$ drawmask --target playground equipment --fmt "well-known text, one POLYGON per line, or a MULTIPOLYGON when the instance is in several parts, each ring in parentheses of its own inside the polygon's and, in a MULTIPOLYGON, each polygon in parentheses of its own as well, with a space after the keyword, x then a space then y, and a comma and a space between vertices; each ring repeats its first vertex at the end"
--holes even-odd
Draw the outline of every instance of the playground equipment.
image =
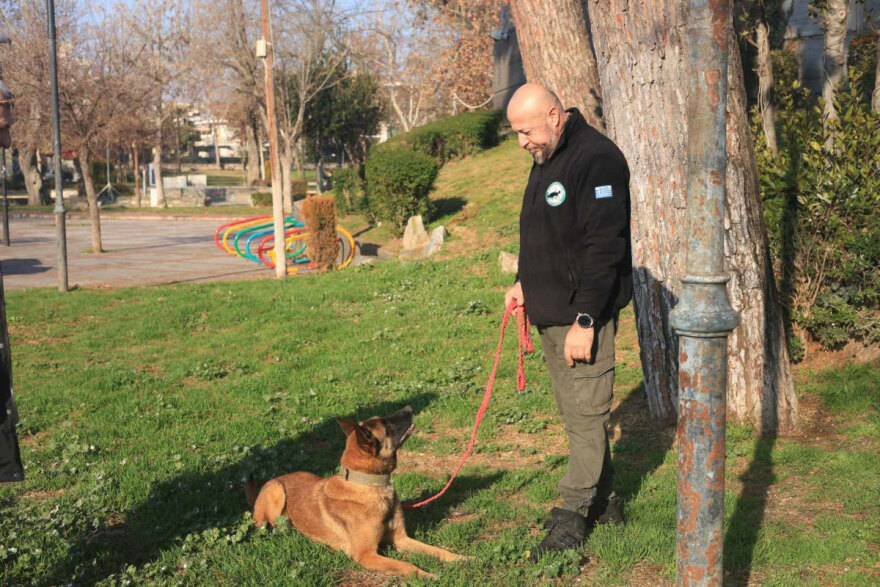
MULTIPOLYGON (((275 268, 274 235, 272 217, 268 215, 260 215, 223 224, 216 229, 214 237, 215 246, 226 252, 271 268, 275 268)), ((284 218, 285 246, 286 255, 290 263, 288 274, 295 274, 302 265, 308 266, 310 261, 306 255, 306 240, 309 234, 306 226, 292 216, 284 218)), ((341 226, 337 226, 336 230, 340 245, 340 254, 338 260, 337 269, 345 268, 352 262, 355 250, 355 242, 350 232, 341 226)))

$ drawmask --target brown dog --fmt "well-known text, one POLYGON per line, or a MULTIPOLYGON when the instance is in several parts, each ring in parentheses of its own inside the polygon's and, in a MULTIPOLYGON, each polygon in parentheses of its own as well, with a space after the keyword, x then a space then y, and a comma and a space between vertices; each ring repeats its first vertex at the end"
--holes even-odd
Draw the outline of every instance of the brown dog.
POLYGON ((254 518, 259 527, 268 522, 271 526, 282 512, 303 535, 346 553, 365 568, 398 575, 434 576, 409 563, 378 555, 379 543, 392 543, 399 551, 424 553, 448 562, 462 560, 466 557, 415 540, 406 535, 402 507, 390 480, 390 474, 397 467, 396 452, 413 431, 413 410, 408 406, 387 417, 374 417, 362 422, 346 419, 337 419, 347 439, 339 474, 328 478, 320 478, 308 472, 297 472, 281 476, 267 482, 256 496, 256 486, 252 479, 247 486, 247 502, 254 507, 254 518))

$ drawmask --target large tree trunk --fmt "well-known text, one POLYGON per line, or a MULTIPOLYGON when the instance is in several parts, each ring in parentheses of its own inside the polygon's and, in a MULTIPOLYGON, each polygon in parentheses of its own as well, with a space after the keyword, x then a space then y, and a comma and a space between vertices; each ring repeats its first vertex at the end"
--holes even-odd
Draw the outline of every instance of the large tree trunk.
POLYGON ((288 135, 284 133, 279 156, 279 160, 281 167, 282 187, 282 191, 285 210, 289 213, 293 212, 292 178, 293 150, 293 145, 288 135))
POLYGON ((164 187, 162 179, 162 151, 161 136, 160 139, 153 148, 153 163, 155 178, 155 188, 157 191, 157 206, 163 208, 167 207, 167 204, 164 187))
POLYGON ((23 174, 28 195, 28 205, 39 205, 49 203, 49 199, 43 189, 43 183, 42 176, 37 165, 37 154, 35 149, 19 149, 19 165, 23 174))
POLYGON ((765 12, 763 0, 760 0, 753 5, 756 12, 756 21, 757 71, 759 83, 758 96, 758 104, 760 111, 763 131, 766 144, 768 148, 775 157, 778 153, 777 140, 775 126, 775 105, 773 92, 774 84, 774 78, 770 47, 769 35, 770 31, 765 12))
POLYGON ((78 159, 79 167, 79 171, 84 183, 88 205, 91 224, 92 250, 93 254, 99 254, 103 253, 100 221, 100 213, 97 194, 91 174, 92 164, 91 154, 87 148, 81 148, 78 159))
POLYGON ((602 95, 593 48, 590 40, 588 16, 581 0, 557 0, 553 2, 542 0, 511 0, 510 4, 516 28, 526 78, 531 82, 539 83, 555 91, 566 107, 576 106, 591 125, 605 132, 602 107, 602 95))
POLYGON ((247 174, 247 184, 251 186, 258 184, 261 178, 260 167, 260 157, 257 128, 256 129, 257 121, 256 116, 250 115, 245 128, 246 132, 246 140, 247 162, 246 170, 247 174))
MULTIPOLYGON (((622 0, 592 0, 590 14, 609 132, 628 159, 632 174, 632 235, 635 289, 634 295, 646 390, 652 415, 662 418, 674 415, 677 409, 677 340, 668 322, 669 312, 677 302, 685 269, 688 222, 686 208, 688 62, 683 0, 660 0, 650 3, 633 3, 622 0)), ((728 287, 733 307, 740 313, 740 324, 730 337, 728 359, 728 413, 732 419, 749 423, 768 433, 794 424, 797 412, 775 284, 772 276, 758 190, 756 168, 749 135, 741 65, 737 51, 731 51, 729 70, 727 200, 726 205, 726 263, 732 279, 728 287)), ((731 22, 729 47, 735 47, 731 22)))
POLYGON ((823 112, 823 121, 836 121, 838 117, 834 103, 837 90, 842 87, 844 79, 845 56, 848 10, 848 0, 827 0, 827 6, 822 25, 824 30, 823 73, 823 81, 822 96, 824 101, 823 112))

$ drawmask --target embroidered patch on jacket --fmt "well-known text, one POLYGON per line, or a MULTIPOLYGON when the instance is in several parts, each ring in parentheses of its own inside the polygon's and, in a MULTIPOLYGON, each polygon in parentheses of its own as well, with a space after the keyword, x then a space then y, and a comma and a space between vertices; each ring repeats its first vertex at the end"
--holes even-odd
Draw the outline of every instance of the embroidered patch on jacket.
POLYGON ((545 201, 551 206, 556 207, 560 205, 565 201, 566 195, 566 191, 563 185, 559 182, 554 182, 550 184, 545 192, 545 201))
POLYGON ((612 197, 612 185, 605 185, 603 186, 599 186, 594 189, 596 199, 604 199, 612 197))

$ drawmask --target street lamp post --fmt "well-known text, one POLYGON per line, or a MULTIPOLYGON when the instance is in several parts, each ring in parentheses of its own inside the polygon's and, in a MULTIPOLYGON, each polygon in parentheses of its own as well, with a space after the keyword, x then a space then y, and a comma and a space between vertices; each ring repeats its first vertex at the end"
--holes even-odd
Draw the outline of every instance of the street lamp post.
POLYGON ((66 293, 69 289, 68 277, 66 231, 66 213, 63 200, 63 181, 61 167, 61 143, 57 64, 57 56, 54 0, 46 0, 46 5, 48 21, 49 58, 53 122, 54 154, 53 158, 55 191, 56 195, 54 212, 56 220, 56 226, 58 261, 58 290, 66 293))
POLYGON ((721 586, 723 578, 723 540, 727 366, 727 338, 739 321, 727 297, 726 284, 729 279, 724 267, 724 208, 727 159, 726 152, 727 59, 729 49, 727 32, 730 25, 730 0, 690 0, 686 22, 689 48, 688 143, 688 174, 687 193, 689 229, 686 276, 682 280, 681 299, 669 318, 679 337, 679 384, 676 559, 678 586, 721 586))

